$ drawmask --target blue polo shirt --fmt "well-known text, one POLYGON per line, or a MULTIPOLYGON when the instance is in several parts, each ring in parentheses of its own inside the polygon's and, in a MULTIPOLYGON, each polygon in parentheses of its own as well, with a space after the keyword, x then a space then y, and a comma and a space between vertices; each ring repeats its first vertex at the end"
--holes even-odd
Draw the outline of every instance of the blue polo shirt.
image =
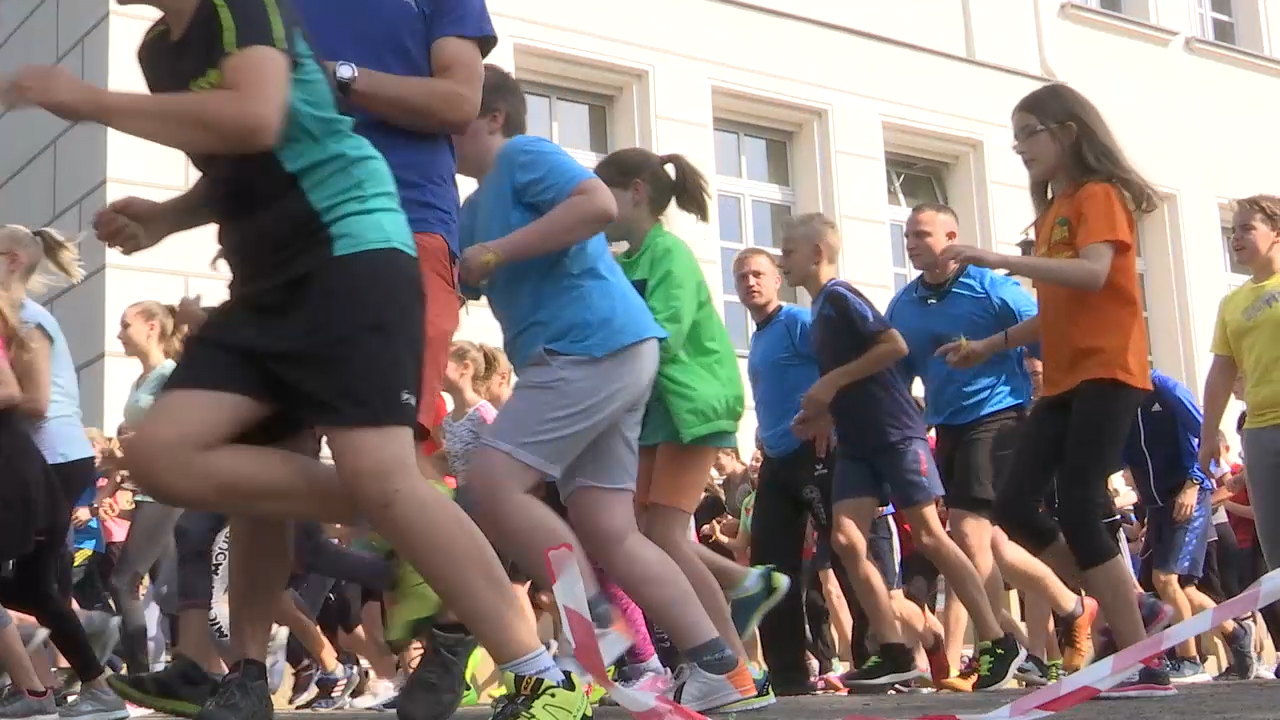
POLYGON ((1203 489, 1212 490, 1215 483, 1200 470, 1198 459, 1202 412, 1186 385, 1154 369, 1151 374, 1153 389, 1145 398, 1137 413, 1126 442, 1122 458, 1134 477, 1135 489, 1145 507, 1164 506, 1172 501, 1189 480, 1195 480, 1203 489))
MULTIPOLYGON (((506 351, 517 373, 544 350, 574 356, 603 357, 647 339, 665 339, 666 335, 611 253, 602 231, 557 252, 497 267, 482 289, 503 332, 506 351)), ((580 184, 597 177, 557 145, 540 137, 521 135, 509 139, 498 152, 493 167, 462 207, 460 227, 461 249, 501 238, 538 220, 567 199, 580 184)), ((464 293, 476 299, 479 289, 463 287, 464 293)))
POLYGON ((758 324, 750 342, 748 361, 748 373, 757 419, 758 432, 766 456, 777 458, 792 453, 801 446, 802 440, 792 432, 791 424, 800 410, 800 399, 819 378, 818 364, 810 339, 810 310, 794 305, 782 305, 758 324))
MULTIPOLYGON (((900 373, 894 368, 888 368, 846 386, 835 395, 831 407, 840 454, 852 457, 868 457, 889 446, 913 439, 925 439, 927 435, 921 411, 900 373)), ((820 371, 824 375, 859 358, 875 345, 882 334, 892 330, 887 320, 862 293, 845 281, 836 278, 825 285, 813 302, 813 344, 820 371)))
MULTIPOLYGON (((496 46, 496 34, 483 0, 294 0, 317 57, 325 61, 350 62, 363 69, 409 77, 431 77, 431 46, 442 38, 455 37, 476 40, 484 57, 496 46)), ((384 155, 395 177, 403 207, 413 231, 439 234, 447 241, 454 254, 458 254, 457 215, 460 198, 456 183, 456 159, 449 134, 424 134, 394 126, 356 109, 343 107, 355 120, 355 129, 384 155)))
POLYGON ((905 339, 909 349, 899 368, 909 386, 918 376, 923 383, 925 394, 925 420, 928 425, 962 425, 999 411, 1029 403, 1032 395, 1032 384, 1024 363, 1025 349, 1016 349, 998 353, 988 361, 976 367, 964 369, 955 368, 934 354, 939 347, 962 337, 975 340, 993 336, 1037 314, 1036 302, 1017 280, 985 268, 968 266, 946 287, 931 291, 918 277, 898 292, 889 305, 885 315, 889 322, 905 339))

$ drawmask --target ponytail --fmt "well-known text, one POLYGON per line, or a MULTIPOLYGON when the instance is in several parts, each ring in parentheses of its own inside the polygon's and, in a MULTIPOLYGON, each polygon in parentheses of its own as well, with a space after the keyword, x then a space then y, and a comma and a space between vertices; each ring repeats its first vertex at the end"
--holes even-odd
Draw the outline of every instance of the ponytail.
POLYGON ((76 243, 69 241, 60 233, 54 229, 46 227, 37 229, 32 232, 39 242, 43 257, 56 271, 73 283, 79 283, 84 277, 79 250, 76 243))
POLYGON ((659 155, 642 148, 629 148, 611 153, 596 166, 595 172, 611 189, 626 189, 638 180, 648 187, 650 212, 656 217, 663 215, 674 200, 678 207, 704 223, 710 220, 710 194, 707 179, 685 156, 678 154, 659 155), (672 167, 673 174, 668 174, 667 165, 672 167))
POLYGON ((53 274, 40 272, 42 265, 48 265, 59 275, 74 284, 80 282, 84 277, 77 241, 69 241, 57 230, 47 227, 33 230, 17 225, 0 226, 5 236, 13 239, 13 244, 26 262, 20 276, 29 294, 40 294, 57 281, 53 274))
POLYGON ((180 356, 187 336, 190 330, 188 326, 178 321, 178 309, 176 305, 162 304, 156 301, 147 300, 136 303, 129 308, 145 321, 158 323, 158 340, 164 357, 168 359, 177 360, 180 356))

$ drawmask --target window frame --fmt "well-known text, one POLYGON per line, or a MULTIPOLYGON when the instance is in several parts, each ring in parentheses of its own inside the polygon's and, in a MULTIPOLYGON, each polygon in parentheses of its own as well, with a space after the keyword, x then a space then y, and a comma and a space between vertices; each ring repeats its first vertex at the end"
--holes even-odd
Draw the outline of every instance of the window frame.
MULTIPOLYGON (((736 253, 751 247, 758 247, 767 251, 776 258, 780 256, 780 249, 755 243, 751 201, 759 201, 788 207, 793 215, 797 212, 797 195, 795 187, 795 134, 783 130, 715 117, 712 124, 713 161, 715 167, 713 200, 716 208, 716 240, 722 266, 724 262, 723 250, 732 249, 736 253), (785 186, 746 178, 746 156, 741 137, 745 135, 782 142, 785 149, 788 179, 791 184, 785 186), (715 133, 724 131, 738 134, 739 178, 720 174, 715 153, 715 133), (738 226, 741 230, 741 242, 725 241, 722 232, 723 222, 719 210, 721 196, 733 196, 739 200, 738 226)), ((732 267, 722 267, 721 292, 721 313, 727 325, 730 321, 728 305, 742 306, 735 291, 729 292, 723 287, 725 275, 732 276, 732 267)), ((789 286, 783 281, 781 299, 787 303, 804 304, 798 289, 789 286)), ((746 332, 747 346, 734 348, 739 357, 747 357, 751 338, 755 330, 748 313, 746 332)))
POLYGON ((1231 12, 1228 16, 1213 10, 1212 0, 1193 0, 1193 13, 1196 25, 1197 35, 1202 39, 1236 47, 1241 47, 1239 20, 1239 9, 1236 4, 1236 0, 1229 0, 1231 7, 1231 12), (1229 22, 1231 26, 1234 38, 1230 41, 1216 37, 1213 25, 1214 19, 1229 22))
POLYGON ((1135 236, 1135 263, 1141 307, 1141 311, 1148 340, 1148 359, 1150 368, 1154 368, 1154 350, 1151 339, 1150 311, 1149 307, 1146 281, 1148 269, 1144 252, 1144 241, 1140 227, 1135 236))
MULTIPOLYGON (((897 284, 897 277, 905 275, 904 287, 921 274, 912 266, 906 251, 906 223, 910 216, 912 207, 905 205, 905 198, 899 189, 897 194, 902 204, 891 204, 886 197, 888 239, 890 246, 889 266, 890 270, 890 285, 895 295, 902 289, 897 284), (905 267, 896 266, 893 256, 894 244, 893 228, 896 225, 901 225, 903 233, 902 252, 905 267)), ((941 204, 948 204, 947 185, 946 181, 949 169, 947 164, 929 159, 891 151, 885 153, 884 164, 885 168, 886 194, 888 190, 889 175, 896 167, 900 167, 900 172, 929 178, 932 182, 937 200, 941 204)))
POLYGON ((1103 4, 1106 0, 1082 0, 1083 4, 1094 9, 1105 12, 1109 12, 1121 15, 1131 16, 1129 4, 1130 0, 1118 0, 1120 6, 1120 10, 1114 10, 1104 7, 1103 4))
POLYGON ((1223 255, 1224 271, 1226 275, 1226 283, 1229 291, 1237 288, 1244 284, 1252 275, 1248 272, 1242 273, 1237 271, 1231 248, 1231 239, 1234 233, 1234 228, 1232 224, 1233 219, 1229 213, 1229 209, 1225 207, 1220 207, 1220 222, 1221 248, 1223 255))
POLYGON ((568 154, 586 167, 593 168, 617 147, 613 125, 616 96, 580 90, 570 87, 534 81, 519 81, 523 93, 547 97, 550 101, 551 141, 559 145, 568 154), (561 100, 600 107, 605 111, 605 150, 602 154, 594 151, 567 147, 561 143, 559 135, 559 121, 557 115, 557 102, 561 100))

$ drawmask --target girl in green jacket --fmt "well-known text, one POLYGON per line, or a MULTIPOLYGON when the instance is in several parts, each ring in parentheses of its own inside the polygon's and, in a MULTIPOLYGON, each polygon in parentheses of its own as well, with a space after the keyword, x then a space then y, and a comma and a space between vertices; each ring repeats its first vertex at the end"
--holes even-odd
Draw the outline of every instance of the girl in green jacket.
MULTIPOLYGON (((617 219, 605 232, 610 242, 625 242, 628 248, 616 258, 668 336, 662 343, 658 375, 642 425, 636 499, 641 529, 680 565, 727 644, 741 657, 747 656, 740 636, 749 634, 765 611, 782 598, 777 588, 787 580, 766 569, 748 570, 703 549, 690 534, 691 520, 720 449, 738 446, 736 433, 744 408, 744 389, 737 356, 699 262, 687 245, 663 226, 660 219, 672 202, 704 223, 709 220, 709 195, 706 178, 684 157, 677 154, 660 156, 639 147, 614 152, 597 165, 596 174, 611 188, 619 206, 617 219), (737 599, 731 614, 722 585, 737 599)), ((765 698, 751 698, 752 708, 765 698)))

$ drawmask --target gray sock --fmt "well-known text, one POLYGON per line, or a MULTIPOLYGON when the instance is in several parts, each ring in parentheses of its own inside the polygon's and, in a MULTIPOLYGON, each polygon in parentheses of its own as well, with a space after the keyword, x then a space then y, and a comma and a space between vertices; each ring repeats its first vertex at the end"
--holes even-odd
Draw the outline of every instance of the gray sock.
POLYGON ((722 638, 717 637, 684 652, 689 661, 694 663, 703 670, 714 675, 726 675, 734 670, 740 661, 722 638))

